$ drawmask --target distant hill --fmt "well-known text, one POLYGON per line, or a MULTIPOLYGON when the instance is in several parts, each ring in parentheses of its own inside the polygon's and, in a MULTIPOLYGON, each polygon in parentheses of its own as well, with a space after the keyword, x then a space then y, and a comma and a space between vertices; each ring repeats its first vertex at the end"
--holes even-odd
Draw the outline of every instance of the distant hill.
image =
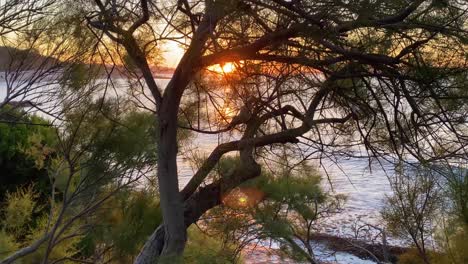
POLYGON ((21 69, 34 69, 40 66, 45 64, 52 65, 58 62, 55 58, 43 56, 37 52, 33 50, 23 50, 11 47, 0 46, 0 71, 4 71, 7 69, 13 69, 21 67, 21 69))
MULTIPOLYGON (((25 50, 17 49, 12 47, 0 46, 0 71, 4 71, 8 69, 14 69, 19 67, 23 70, 33 70, 40 66, 49 65, 51 66, 60 63, 57 59, 50 57, 40 55, 39 53, 33 50, 25 50)), ((170 78, 174 72, 173 68, 162 66, 154 66, 150 68, 154 74, 156 78, 170 78)), ((120 72, 125 72, 124 66, 116 66, 120 72)), ((103 74, 106 71, 102 70, 103 74)), ((104 67, 101 64, 100 67, 104 67)), ((110 67, 109 65, 106 67, 110 67)))

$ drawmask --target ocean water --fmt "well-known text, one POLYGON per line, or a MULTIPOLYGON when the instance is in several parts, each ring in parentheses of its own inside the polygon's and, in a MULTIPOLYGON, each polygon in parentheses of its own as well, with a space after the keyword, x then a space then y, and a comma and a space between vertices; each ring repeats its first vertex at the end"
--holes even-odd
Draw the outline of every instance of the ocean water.
MULTIPOLYGON (((322 177, 322 184, 323 188, 332 194, 341 194, 346 196, 346 201, 342 212, 321 222, 321 229, 326 233, 344 236, 354 236, 354 229, 357 225, 370 224, 380 227, 384 227, 383 226, 380 214, 385 196, 391 194, 389 179, 394 173, 394 166, 390 162, 382 160, 369 162, 368 158, 358 158, 338 157, 332 161, 328 159, 322 159, 321 164, 313 160, 310 163, 316 167, 322 177)), ((191 148, 208 155, 218 144, 218 139, 215 135, 198 134, 191 142, 191 148)), ((195 172, 190 163, 181 155, 178 159, 179 181, 180 188, 183 188, 195 172)))
MULTIPOLYGON (((352 235, 354 227, 360 223, 368 223, 379 226, 382 226, 379 215, 385 196, 391 193, 388 177, 394 174, 392 164, 382 161, 381 164, 374 162, 370 164, 368 159, 360 158, 355 158, 337 157, 336 161, 326 160, 322 160, 322 167, 317 166, 324 178, 322 183, 325 189, 337 194, 343 194, 347 196, 347 201, 344 207, 343 212, 335 217, 332 217, 322 224, 324 232, 340 235, 352 235)), ((215 135, 197 134, 192 138, 190 148, 197 151, 208 154, 218 145, 218 137, 215 135)), ((178 158, 178 164, 180 187, 181 189, 188 182, 194 173, 189 161, 182 154, 178 158)), ((0 73, 0 103, 6 95, 6 83, 3 74, 0 73)), ((121 79, 116 79, 113 84, 119 87, 116 93, 124 92, 128 86, 127 82, 121 79)), ((161 87, 165 87, 168 83, 168 79, 158 79, 157 82, 161 87)), ((20 97, 14 100, 23 100, 28 99, 28 97, 20 97)), ((150 104, 148 100, 143 104, 150 104)), ((110 90, 115 93, 116 89, 110 90)))

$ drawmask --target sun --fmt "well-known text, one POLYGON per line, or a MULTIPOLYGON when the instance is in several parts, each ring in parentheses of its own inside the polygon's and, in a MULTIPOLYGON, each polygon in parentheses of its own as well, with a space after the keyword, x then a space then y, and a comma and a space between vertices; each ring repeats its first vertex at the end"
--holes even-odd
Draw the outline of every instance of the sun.
POLYGON ((239 197, 239 199, 238 200, 241 205, 243 205, 247 204, 247 197, 239 197))
POLYGON ((233 63, 227 62, 229 63, 224 63, 226 64, 222 65, 222 71, 226 73, 230 73, 234 71, 235 69, 235 65, 233 63))
POLYGON ((235 71, 236 67, 232 62, 228 62, 226 63, 213 65, 208 67, 209 70, 212 71, 219 73, 224 73, 226 74, 231 73, 235 71))

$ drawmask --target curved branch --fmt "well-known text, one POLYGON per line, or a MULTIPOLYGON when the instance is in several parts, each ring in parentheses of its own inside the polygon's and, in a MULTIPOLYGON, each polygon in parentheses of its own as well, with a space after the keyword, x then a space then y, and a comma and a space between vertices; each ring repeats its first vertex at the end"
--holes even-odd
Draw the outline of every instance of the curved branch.
POLYGON ((11 264, 13 263, 20 258, 30 254, 34 252, 46 241, 50 238, 51 234, 52 233, 47 233, 41 238, 37 240, 33 243, 32 244, 17 251, 0 262, 0 264, 11 264))
POLYGON ((149 15, 148 4, 147 0, 142 0, 140 1, 143 14, 141 18, 140 18, 132 24, 128 30, 128 33, 132 34, 136 29, 145 23, 149 20, 149 15))
POLYGON ((257 55, 257 52, 266 47, 272 45, 276 43, 282 42, 290 38, 298 36, 302 32, 307 25, 300 23, 292 26, 286 29, 279 30, 269 33, 250 44, 242 47, 238 47, 212 54, 203 56, 198 64, 198 67, 204 67, 212 65, 221 63, 227 61, 234 61, 238 60, 247 59, 257 55))

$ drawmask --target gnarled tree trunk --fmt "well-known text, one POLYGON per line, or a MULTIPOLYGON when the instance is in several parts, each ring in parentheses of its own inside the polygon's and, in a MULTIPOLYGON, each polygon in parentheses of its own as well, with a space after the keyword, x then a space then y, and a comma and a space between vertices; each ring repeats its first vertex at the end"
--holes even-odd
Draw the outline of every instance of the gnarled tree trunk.
POLYGON ((160 204, 162 213, 164 217, 165 240, 163 250, 162 248, 161 256, 172 259, 182 255, 186 240, 186 230, 183 218, 183 202, 180 194, 178 191, 177 157, 177 108, 168 104, 163 104, 159 117, 159 125, 157 134, 158 142, 158 178, 160 195, 162 199, 160 204))
MULTIPOLYGON (((240 147, 240 164, 228 175, 204 187, 200 188, 195 193, 185 193, 187 196, 183 208, 183 218, 184 224, 179 231, 186 233, 186 228, 197 221, 205 213, 210 209, 221 204, 223 195, 247 180, 260 176, 261 170, 260 166, 256 162, 253 156, 254 144, 240 147)), ((158 227, 148 239, 134 264, 146 264, 155 263, 159 256, 163 256, 167 247, 168 249, 167 231, 171 230, 165 225, 174 223, 164 221, 164 223, 158 227)), ((249 129, 244 138, 252 137, 255 131, 255 129, 249 129)), ((182 193, 178 193, 180 200, 182 202, 182 193)), ((160 189, 161 196, 164 193, 160 189)), ((167 213, 174 213, 173 210, 167 213)), ((176 246, 175 250, 179 250, 176 246)), ((163 259, 158 260, 163 262, 163 259)), ((171 210, 171 208, 166 209, 171 210)), ((185 243, 180 244, 185 245, 185 243)))

